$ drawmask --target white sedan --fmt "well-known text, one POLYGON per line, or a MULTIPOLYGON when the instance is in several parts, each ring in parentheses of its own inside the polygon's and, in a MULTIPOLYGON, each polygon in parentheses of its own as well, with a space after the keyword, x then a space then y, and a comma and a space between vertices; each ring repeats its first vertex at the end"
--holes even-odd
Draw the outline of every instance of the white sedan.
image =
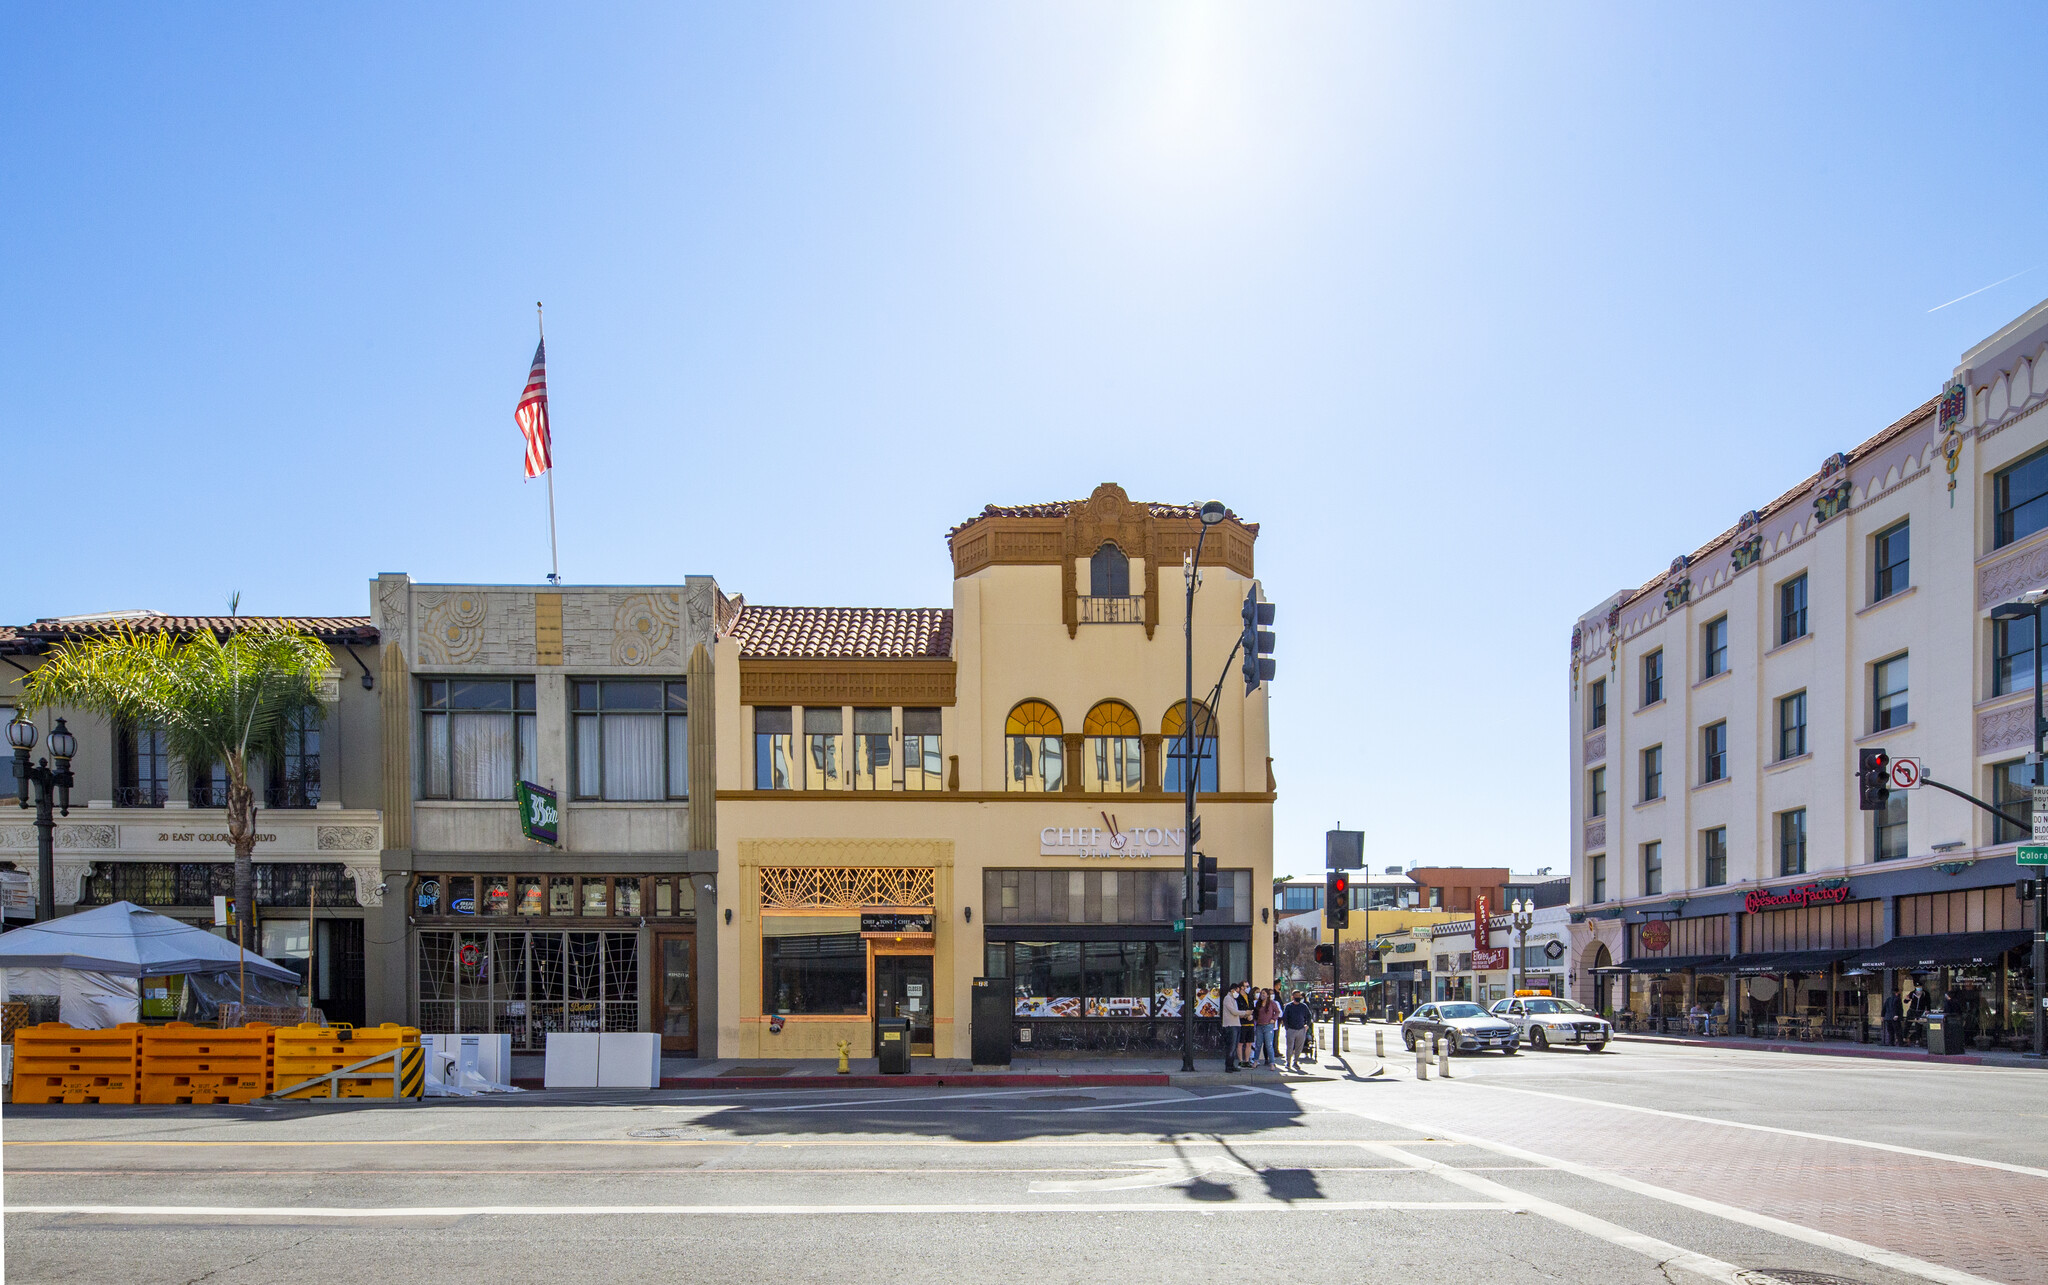
POLYGON ((1561 1046, 1578 1046, 1594 1053, 1601 1052, 1612 1039, 1612 1026, 1590 1009, 1572 1000, 1537 996, 1507 999, 1496 1002, 1490 1012, 1515 1027, 1525 1043, 1538 1051, 1561 1046))

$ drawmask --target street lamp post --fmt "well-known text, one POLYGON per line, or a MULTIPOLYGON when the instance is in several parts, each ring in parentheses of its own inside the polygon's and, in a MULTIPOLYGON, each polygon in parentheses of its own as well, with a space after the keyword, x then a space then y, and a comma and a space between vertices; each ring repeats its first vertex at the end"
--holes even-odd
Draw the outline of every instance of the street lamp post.
POLYGON ((1533 924, 1534 901, 1517 899, 1511 907, 1511 922, 1518 934, 1519 942, 1516 988, 1517 992, 1527 989, 1526 975, 1527 955, 1527 935, 1533 924))
POLYGON ((7 726, 8 740, 14 752, 14 773, 19 807, 29 807, 33 784, 38 840, 38 893, 36 916, 38 922, 54 917, 54 813, 68 817, 70 787, 75 783, 70 764, 76 749, 75 738, 61 717, 57 719, 47 741, 51 757, 31 765, 30 755, 39 734, 34 724, 18 714, 7 726))
MULTIPOLYGON (((1183 1023, 1183 1071, 1194 1071, 1194 1020, 1196 999, 1193 988, 1193 922, 1200 895, 1196 882, 1196 804, 1201 765, 1196 752, 1198 740, 1193 697, 1192 658, 1192 620, 1201 553, 1208 529, 1224 520, 1228 513, 1224 505, 1214 499, 1199 506, 1200 527, 1197 542, 1184 567, 1186 587, 1186 610, 1184 620, 1185 699, 1183 725, 1182 784, 1184 791, 1184 890, 1181 942, 1181 1003, 1183 1023)), ((1234 1038, 1231 1032, 1225 1032, 1225 1039, 1234 1038)))
MULTIPOLYGON (((1995 620, 2031 619, 2033 680, 2033 783, 2037 795, 2042 784, 2048 783, 2048 766, 2043 763, 2044 738, 2048 738, 2048 724, 2043 718, 2042 625, 2042 605, 2048 598, 2048 590, 2037 590, 2022 594, 2018 600, 1996 606, 1991 613, 1995 620)), ((2033 1052, 2036 1057, 2048 1056, 2048 1009, 2042 1005, 2048 979, 2048 866, 2037 869, 2034 904, 2035 918, 2032 951, 2034 1010, 2032 1016, 2033 1052)))

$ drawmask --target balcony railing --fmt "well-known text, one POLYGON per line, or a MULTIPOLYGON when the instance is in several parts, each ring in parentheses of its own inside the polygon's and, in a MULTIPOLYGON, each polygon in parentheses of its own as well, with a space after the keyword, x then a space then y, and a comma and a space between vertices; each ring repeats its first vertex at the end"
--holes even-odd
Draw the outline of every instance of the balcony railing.
POLYGON ((1145 600, 1142 596, 1095 597, 1083 596, 1078 599, 1078 622, 1084 624, 1145 623, 1145 600))
POLYGON ((114 802, 117 807, 138 808, 162 808, 169 797, 168 787, 161 784, 140 786, 117 786, 114 791, 114 802))
POLYGON ((319 780, 309 781, 294 781, 270 785, 264 795, 264 806, 273 809, 311 809, 317 807, 321 798, 321 786, 319 780))

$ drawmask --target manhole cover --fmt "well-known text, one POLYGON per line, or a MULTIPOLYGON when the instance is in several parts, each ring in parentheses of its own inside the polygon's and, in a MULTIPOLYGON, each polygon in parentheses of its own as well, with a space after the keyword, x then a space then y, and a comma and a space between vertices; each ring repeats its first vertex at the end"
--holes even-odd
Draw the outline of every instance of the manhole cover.
POLYGON ((732 1068, 718 1073, 718 1078, 776 1076, 790 1075, 796 1068, 790 1066, 750 1066, 732 1068))

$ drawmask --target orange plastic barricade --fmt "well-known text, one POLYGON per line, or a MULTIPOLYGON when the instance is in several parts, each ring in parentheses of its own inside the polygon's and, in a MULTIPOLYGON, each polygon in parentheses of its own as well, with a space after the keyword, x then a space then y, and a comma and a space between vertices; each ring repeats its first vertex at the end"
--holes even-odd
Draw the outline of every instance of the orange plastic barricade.
POLYGON ((132 1104, 138 1101, 140 1035, 144 1029, 140 1023, 125 1023, 111 1029, 81 1030, 59 1023, 45 1023, 16 1030, 13 1099, 15 1104, 132 1104))
POLYGON ((144 1030, 140 1048, 140 1102, 147 1104, 183 1104, 246 1103, 269 1092, 272 1027, 261 1023, 223 1030, 176 1022, 144 1030))
POLYGON ((424 1057, 417 1028, 388 1024, 375 1027, 319 1026, 303 1025, 277 1028, 273 1034, 273 1095, 298 1099, 341 1097, 420 1098, 424 1087, 424 1057), (397 1058, 387 1056, 360 1068, 361 1072, 314 1084, 305 1083, 394 1051, 397 1058))

